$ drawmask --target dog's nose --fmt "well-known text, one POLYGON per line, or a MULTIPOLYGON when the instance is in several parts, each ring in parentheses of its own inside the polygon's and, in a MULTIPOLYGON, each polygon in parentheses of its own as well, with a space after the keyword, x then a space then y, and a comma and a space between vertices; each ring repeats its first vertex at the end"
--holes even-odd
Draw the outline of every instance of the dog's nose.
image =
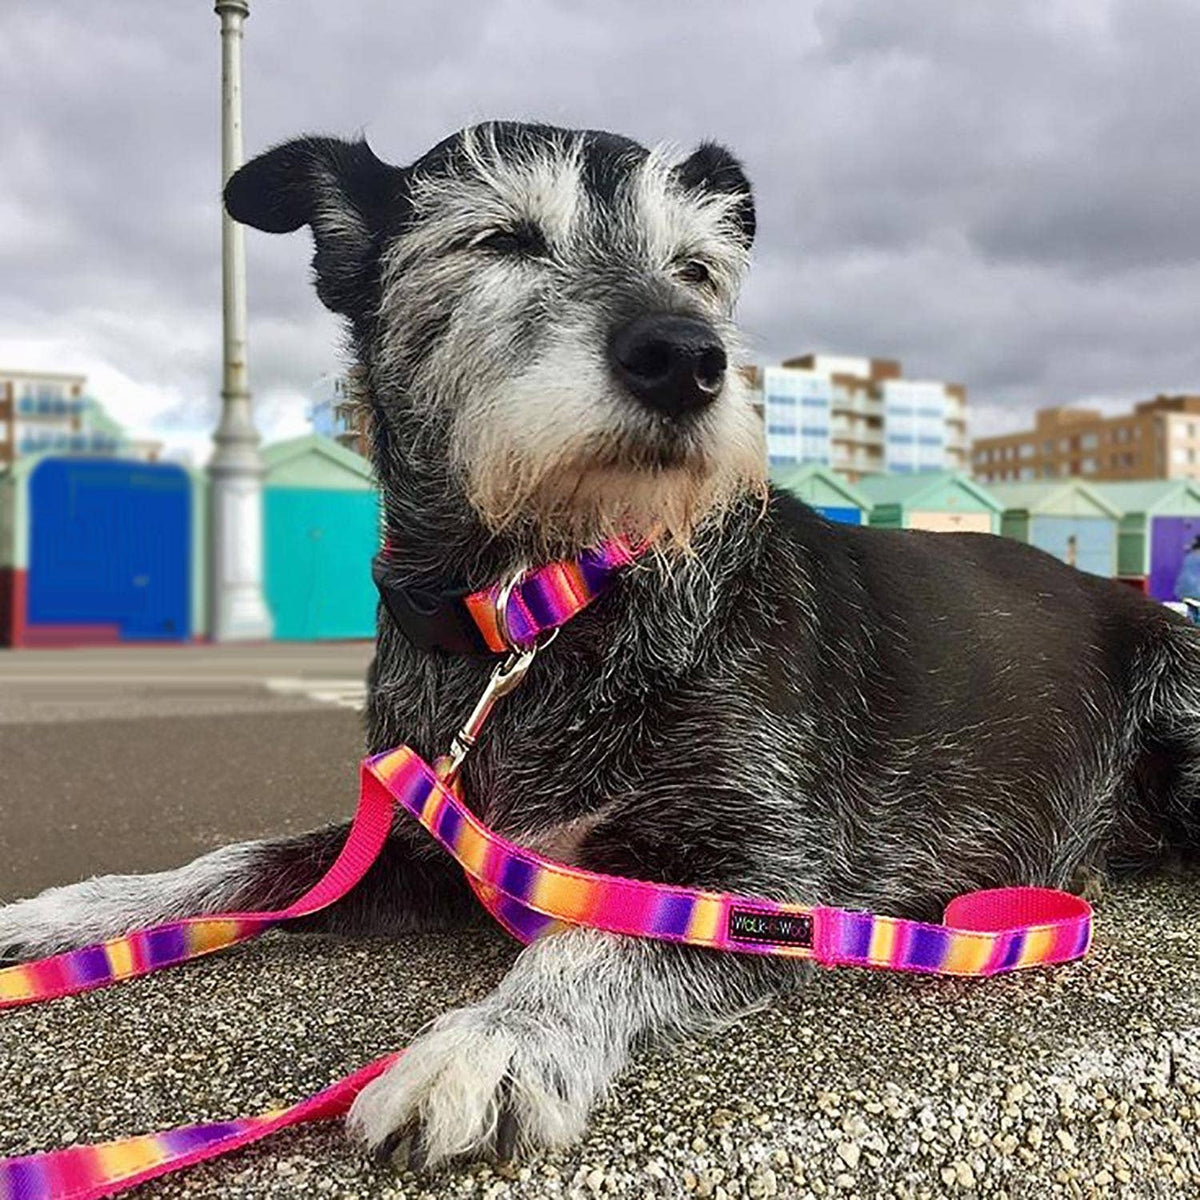
POLYGON ((702 320, 676 315, 659 314, 639 317, 619 328, 612 337, 610 349, 614 370, 624 385, 646 405, 672 418, 704 408, 718 396, 723 386, 727 363, 725 350, 715 331, 702 320))

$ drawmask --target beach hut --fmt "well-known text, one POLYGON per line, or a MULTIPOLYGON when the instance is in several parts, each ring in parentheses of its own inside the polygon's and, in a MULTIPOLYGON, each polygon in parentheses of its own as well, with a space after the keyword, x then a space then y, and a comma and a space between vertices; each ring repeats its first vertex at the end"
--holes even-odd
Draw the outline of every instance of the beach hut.
POLYGON ((1090 573, 1111 577, 1117 575, 1117 528, 1120 512, 1088 484, 1074 479, 992 484, 991 491, 1004 507, 1000 533, 1044 550, 1063 561, 1090 573))
POLYGON ((51 454, 22 456, 0 478, 0 643, 12 646, 100 644, 133 641, 185 641, 196 631, 195 584, 201 553, 195 539, 196 506, 200 502, 193 479, 179 465, 93 456, 66 456, 51 454))
POLYGON ((797 467, 783 468, 773 474, 772 479, 776 485, 788 491, 831 521, 859 525, 865 523, 870 504, 863 493, 829 469, 818 464, 806 464, 797 467))
POLYGON ((264 448, 264 577, 267 602, 274 619, 274 636, 279 639, 298 640, 370 638, 374 635, 377 597, 371 575, 371 559, 380 546, 379 503, 371 469, 365 458, 320 435, 312 434, 264 448))
POLYGON ((992 533, 997 532, 1001 507, 986 489, 957 472, 923 472, 911 474, 884 474, 865 477, 856 485, 870 503, 869 523, 876 527, 915 529, 939 532, 975 532, 992 533))
POLYGON ((1143 481, 1119 481, 1093 484, 1094 490, 1120 512, 1117 553, 1117 571, 1120 578, 1140 586, 1156 600, 1177 602, 1184 595, 1196 596, 1200 587, 1200 484, 1187 480, 1147 480, 1143 481))

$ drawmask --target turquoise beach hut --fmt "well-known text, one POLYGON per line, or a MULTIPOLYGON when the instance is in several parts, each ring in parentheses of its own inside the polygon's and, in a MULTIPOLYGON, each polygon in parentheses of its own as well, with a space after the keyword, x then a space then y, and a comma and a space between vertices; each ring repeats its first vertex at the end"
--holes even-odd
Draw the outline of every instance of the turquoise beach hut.
POLYGON ((371 559, 380 546, 380 521, 378 496, 369 463, 361 456, 320 435, 312 434, 272 445, 263 451, 266 473, 264 483, 265 590, 277 640, 365 639, 374 636, 377 597, 370 571, 371 559))

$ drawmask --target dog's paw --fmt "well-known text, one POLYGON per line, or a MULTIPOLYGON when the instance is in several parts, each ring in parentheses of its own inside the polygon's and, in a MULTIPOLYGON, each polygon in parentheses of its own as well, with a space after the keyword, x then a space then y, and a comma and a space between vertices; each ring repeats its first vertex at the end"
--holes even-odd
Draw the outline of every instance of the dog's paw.
POLYGON ((416 1169, 457 1158, 493 1158, 505 1160, 573 1142, 582 1132, 598 1089, 595 1071, 587 1070, 587 1049, 573 1042, 567 1031, 531 1020, 526 1014, 517 1018, 483 1004, 446 1014, 413 1043, 400 1060, 359 1094, 348 1117, 348 1131, 382 1158, 416 1169))

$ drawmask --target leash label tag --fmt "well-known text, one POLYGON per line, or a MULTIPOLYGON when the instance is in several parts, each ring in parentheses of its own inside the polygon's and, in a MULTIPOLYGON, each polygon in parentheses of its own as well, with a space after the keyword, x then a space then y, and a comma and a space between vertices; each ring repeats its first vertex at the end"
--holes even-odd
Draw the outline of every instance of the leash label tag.
POLYGON ((733 907, 730 911, 728 923, 728 938, 735 941, 790 945, 811 948, 813 943, 813 923, 811 915, 781 913, 754 909, 733 907))

